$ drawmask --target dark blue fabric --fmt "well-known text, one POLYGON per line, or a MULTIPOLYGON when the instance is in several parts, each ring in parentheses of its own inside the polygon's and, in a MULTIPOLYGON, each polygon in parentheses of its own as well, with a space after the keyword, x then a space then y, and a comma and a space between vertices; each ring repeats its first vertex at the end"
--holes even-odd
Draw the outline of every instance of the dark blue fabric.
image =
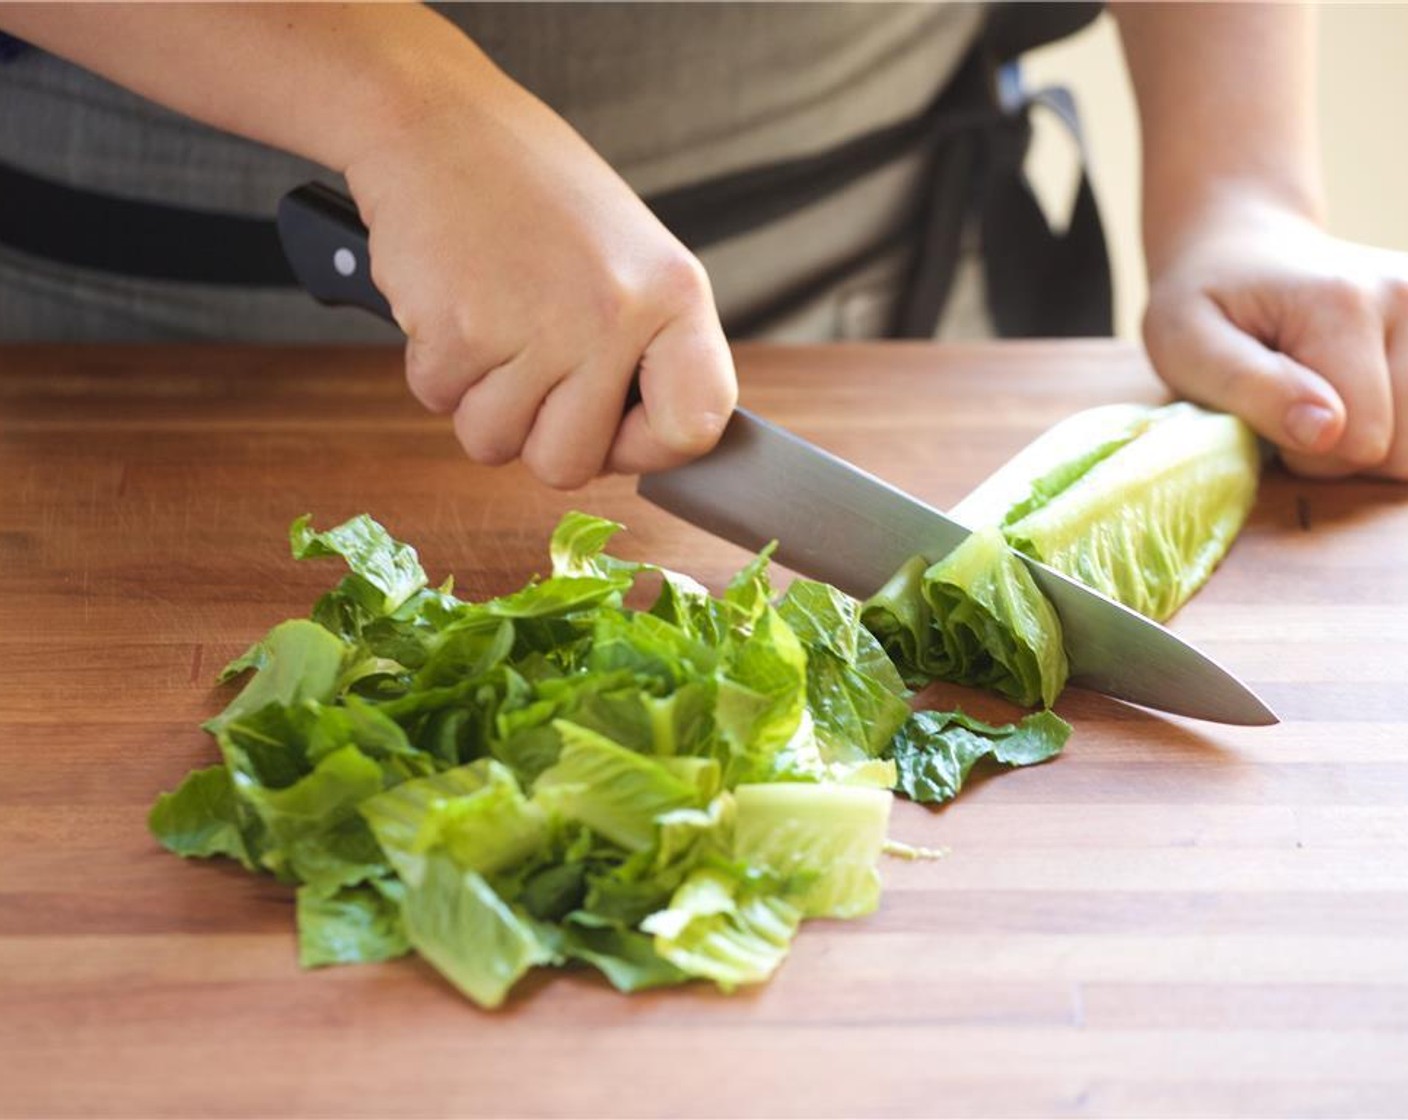
POLYGON ((28 44, 21 40, 0 31, 0 63, 8 62, 30 48, 28 44))

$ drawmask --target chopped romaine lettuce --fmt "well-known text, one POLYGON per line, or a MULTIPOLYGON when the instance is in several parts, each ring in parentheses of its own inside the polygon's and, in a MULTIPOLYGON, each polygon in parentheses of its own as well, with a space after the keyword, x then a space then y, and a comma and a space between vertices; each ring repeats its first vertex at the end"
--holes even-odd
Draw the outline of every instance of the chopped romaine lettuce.
POLYGON ((1071 726, 1051 711, 1040 711, 1027 716, 1018 724, 995 726, 974 719, 961 712, 916 711, 890 745, 889 752, 898 770, 896 789, 915 802, 942 803, 955 798, 978 759, 988 756, 1005 765, 1024 766, 1045 761, 1059 754, 1070 734, 1071 726))
POLYGON ((862 617, 913 686, 940 679, 991 688, 1024 705, 1051 705, 1066 682, 1067 666, 1059 618, 1010 548, 1061 572, 1154 619, 1166 620, 1204 583, 1230 547, 1254 502, 1261 460, 1255 437, 1242 420, 1182 402, 1160 408, 1116 404, 1080 413, 1047 432, 952 509, 953 517, 976 530, 964 543, 936 563, 913 557, 865 604, 862 617))
MULTIPOLYGON (((952 795, 980 753, 1016 764, 1048 757, 1063 741, 1049 722, 997 729, 954 715, 911 716, 908 687, 852 599, 827 585, 799 579, 777 600, 768 585, 766 549, 717 598, 688 577, 604 554, 615 523, 570 513, 551 539, 551 575, 487 603, 458 600, 447 584, 431 590, 414 552, 365 516, 319 534, 302 518, 291 529, 296 557, 342 556, 351 572, 315 605, 312 619, 283 622, 226 669, 227 677, 254 674, 221 714, 206 722, 223 758, 157 800, 149 824, 167 848, 186 856, 227 856, 296 885, 299 952, 305 966, 387 959, 415 949, 476 1003, 495 1008, 531 967, 572 963, 593 967, 624 992, 706 978, 726 989, 766 979, 780 964, 802 919, 859 916, 875 908, 893 786, 926 800, 952 795), (624 606, 639 576, 660 579, 657 600, 646 612, 624 606)), ((971 548, 920 574, 934 589, 919 600, 922 612, 968 614, 961 643, 941 656, 1011 688, 1043 694, 1051 654, 1028 637, 1019 609, 1024 571, 1000 543, 986 560, 971 548), (1023 635, 1006 642, 1001 628, 1015 618, 1023 635)))
POLYGON ((865 606, 863 617, 913 685, 941 679, 990 688, 1026 706, 1041 702, 1049 706, 1064 686, 1068 670, 1059 621, 1048 600, 1039 591, 1022 561, 1011 552, 996 528, 977 530, 958 547, 936 564, 926 565, 921 558, 909 561, 865 606))
POLYGON ((301 518, 290 531, 295 557, 341 556, 351 570, 303 619, 282 623, 227 668, 227 677, 253 673, 224 711, 206 723, 224 758, 158 800, 150 824, 163 843, 183 856, 228 856, 297 885, 300 958, 306 966, 386 959, 414 948, 475 1002, 496 1007, 532 966, 573 962, 597 968, 623 991, 707 978, 726 988, 763 979, 776 968, 803 916, 863 914, 877 904, 879 858, 896 770, 885 751, 909 713, 909 692, 881 646, 860 623, 859 603, 824 585, 801 581, 776 601, 767 580, 767 550, 744 568, 718 598, 688 577, 608 556, 603 550, 619 525, 583 514, 568 514, 551 538, 551 574, 499 599, 470 603, 429 584, 414 551, 364 516, 322 533, 301 518), (624 606, 639 577, 659 578, 660 592, 648 611, 624 606))

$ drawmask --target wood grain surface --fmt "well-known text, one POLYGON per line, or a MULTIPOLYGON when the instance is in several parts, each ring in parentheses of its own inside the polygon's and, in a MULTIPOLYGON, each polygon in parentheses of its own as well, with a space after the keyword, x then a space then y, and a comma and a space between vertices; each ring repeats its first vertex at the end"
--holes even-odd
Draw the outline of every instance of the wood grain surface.
MULTIPOLYGON (((894 836, 951 853, 939 862, 886 861, 882 908, 862 921, 808 923, 774 982, 727 998, 703 986, 626 998, 584 972, 535 975, 498 1014, 477 1011, 420 961, 299 972, 290 890, 222 863, 183 862, 157 848, 144 822, 154 796, 215 755, 197 724, 227 701, 214 673, 277 620, 305 613, 337 568, 288 558, 287 524, 306 511, 322 526, 366 510, 417 546, 434 580, 452 572, 467 597, 506 592, 546 566, 546 538, 562 512, 576 507, 627 523, 618 551, 688 571, 718 589, 744 554, 646 505, 621 478, 563 495, 534 484, 520 468, 480 469, 461 458, 444 419, 422 414, 401 385, 397 352, 371 349, 13 348, 0 349, 0 1113, 9 1116, 496 1116, 1403 1115, 1408 1112, 1408 487, 1366 481, 1312 484, 1270 472, 1251 522, 1221 570, 1172 624, 1256 687, 1285 720, 1273 729, 1235 729, 1164 717, 1072 690, 1058 704, 1076 730, 1064 756, 1047 766, 983 776, 947 810, 896 806, 894 836)), ((744 400, 751 408, 941 506, 951 503, 1040 431, 1081 406, 1163 396, 1135 351, 1112 343, 1028 344, 951 348, 911 345, 739 350, 744 400)), ((949 692, 980 715, 1010 714, 991 698, 949 692)))

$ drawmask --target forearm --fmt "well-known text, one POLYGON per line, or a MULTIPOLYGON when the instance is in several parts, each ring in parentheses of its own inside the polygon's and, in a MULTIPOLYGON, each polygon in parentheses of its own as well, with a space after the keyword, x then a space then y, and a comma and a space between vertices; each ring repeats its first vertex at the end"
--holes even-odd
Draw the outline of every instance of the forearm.
POLYGON ((568 123, 502 72, 453 25, 420 5, 0 6, 0 26, 167 106, 208 123, 304 156, 344 173, 369 230, 373 277, 407 336, 407 381, 427 406, 454 414, 454 431, 470 457, 490 465, 518 458, 552 486, 579 487, 607 469, 632 473, 667 469, 704 452, 716 442, 736 400, 736 378, 707 279, 700 264, 568 123), (629 402, 631 386, 639 385, 640 403, 629 402))
POLYGON ((1146 256, 1153 273, 1185 235, 1228 201, 1248 192, 1318 222, 1322 209, 1315 117, 1313 13, 1308 7, 1280 4, 1128 4, 1114 7, 1139 108, 1143 141, 1143 219, 1146 256))
POLYGON ((342 172, 374 138, 389 134, 433 105, 447 85, 494 79, 498 71, 452 24, 421 5, 323 4, 77 4, 0 4, 0 27, 163 105, 208 124, 286 150, 342 172))

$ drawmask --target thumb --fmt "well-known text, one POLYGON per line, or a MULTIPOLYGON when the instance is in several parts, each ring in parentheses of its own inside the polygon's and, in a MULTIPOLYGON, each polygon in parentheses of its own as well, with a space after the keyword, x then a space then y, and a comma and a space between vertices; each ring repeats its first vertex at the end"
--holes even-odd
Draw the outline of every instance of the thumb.
POLYGON ((641 402, 631 409, 620 427, 608 461, 609 469, 621 473, 641 473, 676 466, 710 450, 720 437, 737 401, 737 377, 727 342, 710 304, 670 323, 655 336, 642 355, 638 369, 641 402))
POLYGON ((1176 322, 1168 323, 1152 303, 1145 324, 1145 342, 1157 373, 1173 388, 1188 399, 1240 416, 1259 434, 1286 451, 1320 456, 1334 448, 1346 428, 1346 406, 1337 391, 1322 376, 1286 355, 1270 349, 1232 323, 1212 301, 1202 297, 1188 307, 1180 308, 1176 322))

